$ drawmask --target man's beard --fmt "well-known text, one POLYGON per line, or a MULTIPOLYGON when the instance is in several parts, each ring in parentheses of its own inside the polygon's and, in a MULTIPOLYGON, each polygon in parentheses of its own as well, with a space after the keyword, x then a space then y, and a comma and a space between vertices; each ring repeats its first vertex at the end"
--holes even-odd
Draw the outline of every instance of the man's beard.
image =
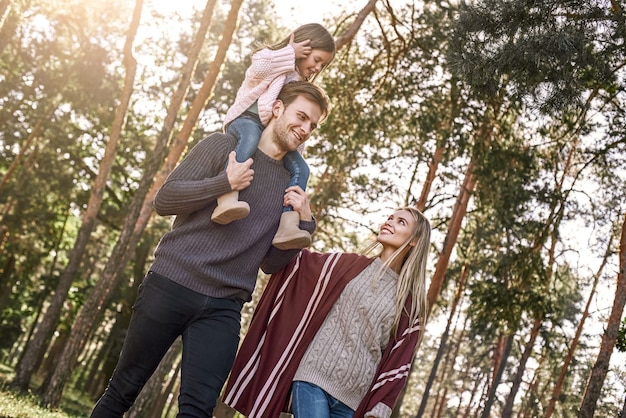
POLYGON ((288 140, 290 133, 289 128, 279 120, 277 122, 274 126, 272 138, 274 143, 278 145, 279 148, 285 152, 293 151, 297 148, 298 144, 293 148, 288 140))

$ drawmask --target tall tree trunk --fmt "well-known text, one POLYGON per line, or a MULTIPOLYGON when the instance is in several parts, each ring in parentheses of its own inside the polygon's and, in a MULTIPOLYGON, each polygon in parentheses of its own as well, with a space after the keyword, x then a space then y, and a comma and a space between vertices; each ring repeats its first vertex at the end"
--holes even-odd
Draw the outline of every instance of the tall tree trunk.
MULTIPOLYGON (((477 183, 477 179, 473 172, 475 165, 473 157, 466 169, 464 179, 455 203, 442 249, 438 258, 428 291, 427 298, 429 309, 432 310, 441 290, 453 248, 455 247, 460 230, 462 222, 466 214, 469 201, 477 183)), ((488 120, 480 128, 476 140, 477 142, 488 143, 492 134, 492 127, 488 120)))
POLYGON ((461 225, 466 213, 470 197, 475 188, 477 180, 473 173, 474 166, 474 162, 470 162, 465 172, 464 180, 456 200, 442 249, 435 267, 435 271, 432 277, 427 297, 429 309, 432 310, 441 290, 452 251, 456 243, 460 231, 461 225))
POLYGON ((617 282, 614 301, 604 333, 602 337, 599 353, 586 386, 583 398, 578 415, 579 418, 592 418, 596 407, 604 380, 608 371, 611 355, 617 339, 622 315, 626 301, 626 215, 625 215, 621 231, 619 261, 619 271, 617 277, 617 282))
POLYGON ((150 157, 146 162, 146 167, 139 185, 131 203, 121 233, 101 276, 82 308, 74 324, 70 338, 48 387, 44 388, 43 403, 53 407, 57 406, 72 369, 79 354, 95 326, 99 313, 103 309, 111 294, 116 287, 122 272, 133 253, 133 249, 137 244, 141 235, 135 232, 141 209, 155 176, 160 168, 167 153, 167 147, 173 131, 173 126, 185 96, 189 88, 192 74, 196 67, 199 54, 211 21, 212 11, 216 0, 209 0, 205 8, 199 29, 190 48, 187 61, 182 69, 178 87, 171 100, 163 126, 156 141, 155 148, 150 157))
MULTIPOLYGON (((533 403, 537 398, 538 387, 541 382, 541 378, 539 373, 534 373, 532 380, 526 393, 526 398, 523 402, 520 410, 517 415, 517 418, 525 418, 532 415, 532 409, 533 403)), ((539 371, 547 356, 543 353, 538 362, 537 369, 539 371)))
POLYGON ((462 295, 465 288, 465 283, 469 269, 465 265, 462 270, 462 271, 457 289, 451 308, 446 327, 441 337, 436 357, 433 363, 429 377, 427 381, 418 411, 415 417, 420 418, 423 416, 428 401, 429 393, 435 379, 440 361, 443 356, 451 330, 453 320, 462 295))
MULTIPOLYGON (((421 211, 425 210, 432 184, 437 176, 437 172, 439 165, 442 161, 447 143, 443 138, 438 143, 428 166, 428 171, 418 200, 416 204, 416 208, 421 211)), ((448 84, 450 91, 450 100, 449 105, 450 111, 449 115, 445 118, 437 129, 438 132, 443 132, 452 131, 455 119, 459 116, 461 107, 460 102, 460 93, 458 85, 458 81, 454 76, 448 84)))
POLYGON ((474 400, 479 393, 480 383, 480 379, 475 379, 472 388, 470 395, 470 398, 462 418, 469 418, 470 414, 472 410, 472 405, 474 401, 474 400))
MULTIPOLYGON (((177 406, 177 399, 180 393, 180 386, 181 384, 180 379, 174 378, 172 381, 168 390, 171 395, 165 409, 165 416, 167 417, 171 416, 172 412, 177 406)), ((176 375, 177 377, 179 372, 182 365, 179 361, 179 363, 176 369, 176 375)))
POLYGON ((161 418, 164 412, 165 410, 168 417, 170 411, 177 406, 177 399, 180 392, 180 381, 179 377, 182 366, 182 359, 179 359, 175 367, 171 371, 171 375, 166 384, 163 391, 156 397, 149 415, 148 418, 161 418))
POLYGON ((499 386, 507 361, 510 352, 513 344, 513 335, 507 335, 503 337, 502 351, 496 356, 496 367, 494 370, 494 376, 489 389, 488 397, 481 415, 481 418, 490 418, 491 409, 496 397, 497 387, 499 386))
POLYGON ((590 307, 595 296, 598 283, 605 266, 611 253, 611 248, 613 241, 613 236, 609 241, 603 260, 598 270, 594 276, 592 287, 580 320, 578 323, 574 337, 569 347, 559 374, 547 406, 544 413, 544 418, 550 418, 555 411, 556 403, 562 390, 562 386, 565 380, 569 366, 574 358, 574 354, 583 331, 584 324, 589 316, 590 307))
POLYGON ((542 325, 543 317, 535 319, 533 325, 528 342, 526 343, 524 351, 518 363, 517 369, 512 383, 512 387, 506 399, 504 408, 502 414, 502 418, 509 418, 512 416, 514 403, 516 396, 521 384, 528 359, 529 359, 532 353, 534 346, 536 340, 542 325))
POLYGON ((444 154, 445 148, 442 144, 438 144, 428 165, 428 171, 425 179, 423 185, 419 198, 415 206, 418 210, 423 211, 425 210, 428 199, 433 182, 437 176, 437 172, 439 164, 440 164, 444 154))
POLYGON ((447 386, 444 390, 440 400, 437 405, 436 414, 432 415, 436 418, 441 418, 443 414, 444 410, 446 410, 445 406, 447 402, 447 393, 448 391, 447 386))
POLYGON ((37 328, 34 337, 28 342, 23 356, 17 367, 13 383, 24 390, 28 388, 31 378, 45 352, 46 344, 58 323, 69 290, 79 268, 96 221, 96 217, 100 208, 107 180, 111 171, 120 137, 125 124, 128 107, 133 89, 137 65, 133 53, 133 44, 139 23, 143 0, 137 0, 133 18, 130 24, 124 47, 124 61, 126 72, 124 85, 111 129, 108 143, 95 180, 91 190, 87 208, 82 218, 82 223, 72 250, 70 254, 68 263, 61 277, 45 314, 37 328))

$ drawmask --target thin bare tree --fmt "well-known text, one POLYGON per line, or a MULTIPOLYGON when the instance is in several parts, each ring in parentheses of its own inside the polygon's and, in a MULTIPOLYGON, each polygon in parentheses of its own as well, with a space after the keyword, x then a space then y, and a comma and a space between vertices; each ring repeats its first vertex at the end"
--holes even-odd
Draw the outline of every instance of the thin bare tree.
POLYGON ((59 320, 64 303, 80 265, 92 232, 96 223, 96 217, 101 205, 105 188, 115 157, 121 133, 124 128, 130 100, 133 90, 137 64, 133 54, 133 45, 139 24, 144 0, 137 0, 131 22, 128 29, 124 47, 123 61, 125 66, 125 80, 104 155, 101 161, 98 173, 92 187, 87 207, 82 218, 82 223, 65 269, 60 278, 48 308, 41 321, 37 326, 34 336, 28 342, 22 357, 16 368, 16 373, 13 382, 16 386, 26 390, 45 353, 47 343, 59 320))
POLYGON ((601 341, 600 349, 597 358, 587 382, 578 415, 579 418, 592 418, 594 414, 596 407, 606 375, 608 371, 610 360, 617 338, 624 308, 626 304, 626 215, 625 213, 621 231, 619 261, 619 268, 617 276, 617 282, 614 301, 611 310, 601 341))
POLYGON ((335 39, 336 50, 339 50, 352 41, 368 15, 375 9, 376 4, 378 0, 369 0, 365 7, 359 11, 356 18, 347 30, 340 36, 335 39))
POLYGON ((578 323, 575 334, 569 346, 562 366, 554 387, 544 414, 544 418, 550 418, 555 411, 556 403, 560 395, 567 373, 569 366, 574 358, 575 351, 583 331, 584 325, 589 315, 591 305, 596 295, 596 289, 609 257, 612 253, 613 237, 608 240, 607 248, 601 264, 595 274, 588 298, 580 320, 578 323))
MULTIPOLYGON (((115 287, 116 272, 127 264, 121 262, 124 258, 128 259, 133 251, 128 246, 144 197, 153 181, 154 176, 162 164, 178 113, 190 86, 192 75, 196 67, 201 48, 209 28, 215 0, 209 0, 203 14, 200 26, 195 36, 189 51, 186 63, 183 67, 177 88, 171 99, 163 126, 157 139, 154 151, 147 161, 145 170, 137 190, 129 207, 129 213, 125 220, 122 231, 110 258, 105 267, 101 277, 88 297, 73 325, 70 337, 55 368, 44 383, 42 401, 47 406, 56 407, 61 398, 63 390, 77 359, 89 336, 95 327, 96 320, 115 287)), ((142 4, 142 0, 137 0, 138 4, 142 4)))

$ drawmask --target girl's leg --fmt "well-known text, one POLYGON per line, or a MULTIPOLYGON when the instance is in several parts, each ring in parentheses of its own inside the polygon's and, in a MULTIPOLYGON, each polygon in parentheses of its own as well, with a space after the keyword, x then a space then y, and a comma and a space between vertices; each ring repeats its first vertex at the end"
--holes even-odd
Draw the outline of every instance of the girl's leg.
MULTIPOLYGON (((252 157, 258 146, 263 127, 260 122, 252 117, 242 116, 229 123, 225 133, 235 136, 238 140, 237 144, 234 150, 236 154, 236 161, 241 163, 252 157)), ((250 210, 248 203, 243 201, 239 201, 239 191, 231 191, 220 196, 217 200, 218 204, 211 217, 212 221, 221 224, 228 224, 233 221, 244 218, 249 214, 250 210)), ((225 163, 225 170, 226 168, 228 163, 225 163)))
MULTIPOLYGON (((290 172, 290 181, 287 187, 294 186, 299 186, 305 191, 310 173, 310 170, 306 162, 302 156, 298 151, 291 151, 285 155, 284 160, 283 158, 285 168, 290 172)), ((284 211, 293 210, 291 206, 284 208, 284 211)))
POLYGON ((295 381, 292 385, 292 413, 294 414, 294 418, 330 418, 330 407, 328 401, 327 394, 319 387, 310 383, 301 381, 295 381))
POLYGON ((263 128, 259 121, 257 121, 250 117, 239 117, 231 122, 225 132, 237 138, 238 142, 235 148, 237 162, 241 163, 252 157, 258 146, 263 128))
MULTIPOLYGON (((299 249, 308 247, 311 242, 311 237, 308 231, 300 229, 299 225, 300 221, 300 215, 292 209, 294 207, 288 206, 283 208, 279 226, 272 243, 276 247, 283 250, 292 249, 299 249)), ((309 170, 308 166, 300 154, 296 150, 286 154, 283 161, 285 167, 291 174, 289 186, 299 185, 305 191, 309 175, 309 170)))

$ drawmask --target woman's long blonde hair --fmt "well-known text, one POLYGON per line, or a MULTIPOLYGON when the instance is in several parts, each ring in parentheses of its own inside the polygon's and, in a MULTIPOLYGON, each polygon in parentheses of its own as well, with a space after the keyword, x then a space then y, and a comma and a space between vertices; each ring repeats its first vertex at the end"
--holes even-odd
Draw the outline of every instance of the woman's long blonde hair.
MULTIPOLYGON (((384 264, 384 268, 390 268, 400 261, 401 265, 395 299, 395 313, 392 332, 396 333, 408 297, 412 298, 410 312, 406 312, 411 325, 418 319, 423 329, 425 325, 428 311, 426 280, 426 273, 427 261, 430 243, 431 227, 427 218, 417 209, 413 207, 404 207, 396 210, 405 210, 411 213, 415 221, 415 227, 409 239, 392 254, 384 264)), ((372 251, 381 244, 374 242, 365 248, 365 253, 372 251)))

